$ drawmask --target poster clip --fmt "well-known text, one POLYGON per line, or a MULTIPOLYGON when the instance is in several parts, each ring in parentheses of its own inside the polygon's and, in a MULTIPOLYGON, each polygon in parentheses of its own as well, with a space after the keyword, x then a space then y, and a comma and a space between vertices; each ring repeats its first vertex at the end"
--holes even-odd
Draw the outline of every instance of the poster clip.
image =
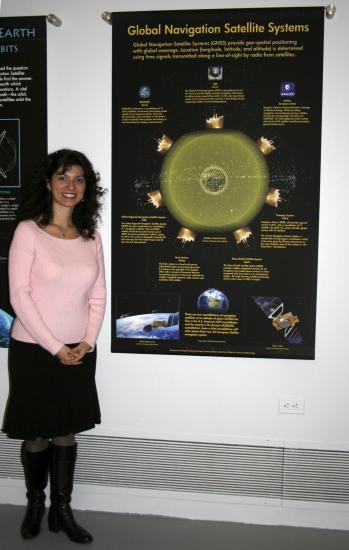
POLYGON ((47 22, 48 22, 57 27, 59 27, 62 25, 62 21, 56 16, 54 14, 50 14, 46 16, 47 22))
POLYGON ((110 12, 103 12, 101 18, 102 16, 102 18, 106 23, 111 24, 112 24, 112 13, 110 12))
POLYGON ((334 4, 330 4, 325 7, 326 18, 327 17, 328 19, 332 19, 334 16, 336 12, 336 7, 334 4))

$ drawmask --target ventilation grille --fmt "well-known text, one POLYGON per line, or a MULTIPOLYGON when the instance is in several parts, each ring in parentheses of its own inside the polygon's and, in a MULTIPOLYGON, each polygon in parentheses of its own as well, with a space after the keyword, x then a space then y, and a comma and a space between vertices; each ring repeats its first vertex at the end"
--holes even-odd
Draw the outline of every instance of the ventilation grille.
POLYGON ((93 442, 81 441, 81 447, 85 448, 77 470, 78 479, 82 482, 88 482, 91 475, 100 484, 139 488, 226 494, 279 498, 282 485, 281 473, 282 457, 282 450, 274 448, 255 447, 153 440, 127 439, 118 439, 117 445, 107 438, 93 442), (94 454, 95 460, 94 472, 89 472, 89 465, 94 454), (104 460, 99 463, 101 444, 104 460))
POLYGON ((335 451, 324 451, 299 449, 284 449, 283 490, 283 499, 288 500, 301 500, 340 503, 349 503, 349 452, 335 451))
MULTIPOLYGON (((349 503, 349 453, 345 452, 295 449, 287 449, 280 447, 269 447, 172 441, 91 436, 78 436, 79 448, 79 458, 76 470, 76 479, 78 483, 103 486, 216 494, 291 500, 296 500, 341 503, 349 503)), ((20 443, 0 434, 0 478, 23 478, 19 457, 20 443)))

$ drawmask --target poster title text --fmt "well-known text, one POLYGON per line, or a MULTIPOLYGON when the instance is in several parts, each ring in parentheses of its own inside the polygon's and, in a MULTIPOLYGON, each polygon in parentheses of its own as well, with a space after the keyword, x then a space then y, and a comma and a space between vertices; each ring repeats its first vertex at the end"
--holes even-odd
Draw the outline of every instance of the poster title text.
POLYGON ((4 27, 0 27, 0 38, 35 38, 36 36, 36 29, 34 28, 22 27, 20 28, 16 27, 8 28, 4 27))
POLYGON ((184 35, 192 37, 202 34, 229 34, 262 33, 268 32, 276 36, 283 33, 306 33, 310 31, 310 26, 307 24, 291 24, 287 23, 281 24, 277 24, 273 22, 268 22, 267 26, 250 21, 243 24, 232 24, 228 22, 224 23, 223 27, 219 25, 215 26, 204 24, 196 26, 187 24, 183 26, 179 26, 164 24, 158 24, 154 26, 147 25, 130 25, 127 29, 128 35, 133 36, 146 36, 169 35, 184 35))

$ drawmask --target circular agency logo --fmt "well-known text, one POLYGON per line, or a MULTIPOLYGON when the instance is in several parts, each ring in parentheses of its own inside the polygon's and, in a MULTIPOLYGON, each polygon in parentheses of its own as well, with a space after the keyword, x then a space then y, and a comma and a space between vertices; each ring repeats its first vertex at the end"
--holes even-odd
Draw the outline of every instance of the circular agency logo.
POLYGON ((151 88, 148 86, 144 85, 140 87, 138 91, 139 97, 142 99, 149 99, 151 95, 151 88))
POLYGON ((296 86, 295 82, 289 81, 284 81, 280 83, 280 96, 283 97, 294 97, 296 94, 296 86))

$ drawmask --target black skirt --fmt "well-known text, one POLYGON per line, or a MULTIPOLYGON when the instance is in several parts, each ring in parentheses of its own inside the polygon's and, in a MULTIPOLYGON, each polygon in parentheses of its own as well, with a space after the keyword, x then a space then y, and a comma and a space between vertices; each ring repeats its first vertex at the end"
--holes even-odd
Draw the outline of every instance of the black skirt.
POLYGON ((85 355, 80 365, 64 365, 54 356, 38 345, 19 341, 12 338, 10 342, 9 353, 9 376, 10 390, 4 418, 2 431, 12 438, 33 440, 38 437, 49 438, 78 433, 92 428, 100 422, 100 411, 95 381, 96 357, 96 349, 92 352, 85 355))

